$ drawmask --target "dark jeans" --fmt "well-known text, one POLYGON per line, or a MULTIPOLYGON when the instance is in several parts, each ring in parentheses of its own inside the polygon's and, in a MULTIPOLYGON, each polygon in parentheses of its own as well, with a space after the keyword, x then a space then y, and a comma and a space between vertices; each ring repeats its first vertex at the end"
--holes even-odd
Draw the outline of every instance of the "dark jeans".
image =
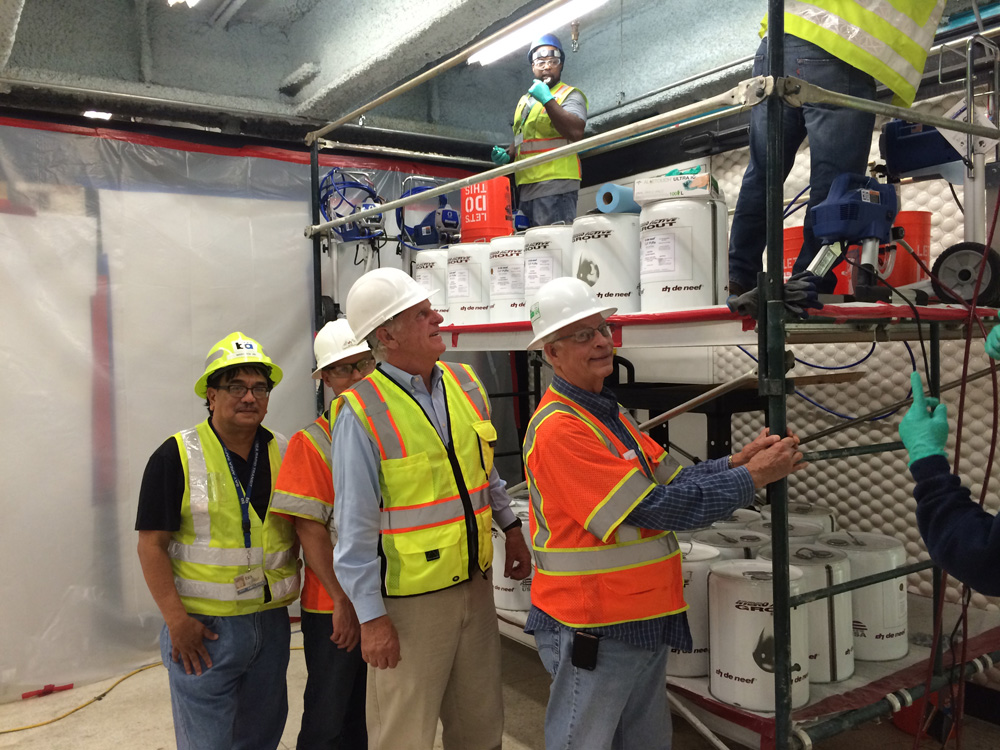
POLYGON ((301 611, 301 625, 308 676, 304 696, 304 709, 300 732, 297 739, 297 750, 365 750, 367 746, 366 713, 366 682, 367 666, 362 658, 360 642, 351 652, 338 648, 330 639, 332 628, 331 615, 301 611))
MULTIPOLYGON (((810 169, 810 195, 803 228, 803 244, 792 273, 804 271, 819 251, 821 244, 812 231, 812 208, 826 199, 834 177, 846 172, 863 174, 870 154, 875 115, 847 108, 828 105, 805 105, 800 108, 783 106, 784 133, 783 177, 787 178, 793 164, 796 151, 805 138, 809 137, 810 169)), ((767 128, 766 103, 760 103, 751 110, 750 133, 750 161, 742 183, 732 225, 729 248, 730 280, 746 288, 755 287, 757 275, 763 268, 762 257, 766 241, 766 144, 767 128)), ((784 39, 785 75, 799 78, 829 90, 871 100, 875 99, 875 81, 871 76, 836 58, 817 46, 787 34, 784 39)), ((767 74, 767 41, 765 37, 758 50, 753 69, 754 76, 767 74)), ((830 293, 837 282, 832 271, 826 277, 820 291, 830 293)))
POLYGON ((577 191, 550 196, 545 196, 526 201, 521 201, 518 207, 528 219, 530 227, 551 225, 562 222, 570 226, 576 217, 578 195, 577 191))

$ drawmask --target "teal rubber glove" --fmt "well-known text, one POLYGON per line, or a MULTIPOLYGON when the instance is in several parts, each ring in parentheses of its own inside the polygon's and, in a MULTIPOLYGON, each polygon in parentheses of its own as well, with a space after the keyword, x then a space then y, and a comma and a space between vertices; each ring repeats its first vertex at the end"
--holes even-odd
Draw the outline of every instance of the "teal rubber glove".
POLYGON ((913 403, 901 422, 899 428, 900 437, 907 449, 909 456, 909 466, 919 459, 935 455, 947 456, 945 451, 949 430, 946 405, 942 404, 935 398, 927 398, 924 394, 922 381, 918 372, 912 372, 911 377, 911 385, 913 393, 913 403))
POLYGON ((491 153, 491 161, 498 166, 502 166, 508 164, 511 158, 506 149, 503 146, 495 145, 491 153))
POLYGON ((545 105, 554 98, 548 86, 542 81, 538 79, 534 79, 533 83, 529 89, 528 94, 535 98, 540 103, 544 106, 545 105))
POLYGON ((986 353, 992 358, 996 360, 1000 359, 1000 324, 992 328, 986 340, 985 349, 986 353))

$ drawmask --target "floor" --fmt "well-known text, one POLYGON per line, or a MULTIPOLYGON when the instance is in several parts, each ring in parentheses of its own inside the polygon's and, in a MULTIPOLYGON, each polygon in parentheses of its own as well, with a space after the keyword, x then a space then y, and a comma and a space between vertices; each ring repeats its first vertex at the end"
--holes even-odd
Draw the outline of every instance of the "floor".
MULTIPOLYGON (((115 747, 142 750, 168 750, 174 746, 166 672, 159 664, 124 680, 105 697, 51 724, 13 733, 8 730, 48 721, 72 710, 109 689, 120 677, 70 691, 0 706, 0 748, 16 747, 20 750, 50 750, 54 749, 93 750, 115 747)), ((533 649, 503 638, 503 671, 506 724, 503 747, 507 750, 544 750, 543 726, 549 679, 533 649)), ((816 744, 820 750, 857 750, 862 747, 882 750, 909 750, 914 739, 887 722, 871 723, 816 744)), ((301 709, 301 697, 306 675, 301 648, 292 652, 288 674, 290 710, 281 748, 294 748, 301 709)), ((974 719, 967 721, 962 744, 963 750, 995 750, 1000 747, 1000 728, 974 719)), ((678 750, 719 750, 680 718, 674 717, 674 747, 678 750)), ((940 748, 940 743, 925 739, 920 748, 940 748)), ((301 646, 301 635, 293 635, 293 646, 301 646)), ((724 746, 735 750, 738 746, 724 739, 724 746)), ((442 748, 439 739, 434 749, 442 748)))

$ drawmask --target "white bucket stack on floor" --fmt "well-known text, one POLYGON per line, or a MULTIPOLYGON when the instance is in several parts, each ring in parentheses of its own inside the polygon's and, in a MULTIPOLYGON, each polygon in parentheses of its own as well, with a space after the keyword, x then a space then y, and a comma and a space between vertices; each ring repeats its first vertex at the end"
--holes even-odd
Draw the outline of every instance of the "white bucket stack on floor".
POLYGON ((708 600, 708 576, 711 565, 720 559, 719 549, 695 542, 681 542, 680 547, 682 555, 684 598, 688 606, 687 617, 692 639, 692 652, 685 652, 672 648, 667 661, 667 674, 672 676, 697 677, 709 675, 709 652, 710 646, 708 600))
MULTIPOLYGON (((534 569, 534 560, 532 552, 532 575, 520 580, 504 577, 504 568, 506 559, 505 550, 505 534, 494 525, 492 529, 493 549, 492 578, 495 606, 499 609, 518 611, 528 611, 531 606, 530 590, 534 569)), ((531 548, 528 501, 512 499, 510 506, 516 516, 523 522, 519 531, 523 536, 530 553, 531 548)))
MULTIPOLYGON (((787 515, 790 522, 800 521, 821 524, 824 533, 832 533, 838 529, 838 525, 834 511, 829 507, 824 505, 801 502, 789 502, 787 515)), ((768 505, 761 509, 761 519, 769 521, 771 517, 771 509, 768 505)))
POLYGON ((525 295, 525 268, 524 253, 525 239, 523 234, 491 239, 489 252, 490 272, 489 323, 498 323, 529 320, 529 315, 525 295))
POLYGON ((573 275, 589 284, 598 298, 618 308, 617 314, 636 313, 640 311, 639 288, 639 216, 631 213, 597 213, 577 217, 572 226, 573 255, 568 275, 573 275))
MULTIPOLYGON (((816 541, 819 536, 823 531, 823 527, 817 523, 798 521, 789 521, 787 525, 787 537, 790 544, 808 544, 816 541)), ((762 519, 748 524, 746 528, 751 531, 756 531, 773 537, 773 525, 771 520, 762 519)))
POLYGON ((720 559, 726 560, 735 559, 751 559, 755 558, 760 548, 770 543, 770 537, 765 534, 744 529, 711 529, 695 533, 692 538, 697 542, 718 548, 720 552, 720 559))

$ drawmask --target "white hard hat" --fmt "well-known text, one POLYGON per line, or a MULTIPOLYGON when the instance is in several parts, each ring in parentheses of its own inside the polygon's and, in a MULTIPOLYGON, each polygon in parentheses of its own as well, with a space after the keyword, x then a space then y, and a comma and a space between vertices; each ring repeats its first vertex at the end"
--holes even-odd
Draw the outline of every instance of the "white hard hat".
POLYGON ((598 299, 590 286, 582 280, 572 277, 559 277, 544 284, 538 291, 530 308, 530 319, 534 336, 527 348, 531 350, 542 349, 546 339, 568 325, 596 314, 601 314, 602 320, 617 312, 617 307, 605 307, 598 299))
POLYGON ((320 379, 322 370, 329 365, 351 356, 370 351, 368 344, 363 339, 359 342, 346 319, 341 319, 327 323, 314 338, 314 352, 318 368, 311 374, 314 379, 320 379))
POLYGON ((393 268, 378 268, 364 274, 352 285, 346 300, 347 320, 358 339, 364 339, 373 331, 395 315, 429 298, 430 293, 402 270, 393 268))

